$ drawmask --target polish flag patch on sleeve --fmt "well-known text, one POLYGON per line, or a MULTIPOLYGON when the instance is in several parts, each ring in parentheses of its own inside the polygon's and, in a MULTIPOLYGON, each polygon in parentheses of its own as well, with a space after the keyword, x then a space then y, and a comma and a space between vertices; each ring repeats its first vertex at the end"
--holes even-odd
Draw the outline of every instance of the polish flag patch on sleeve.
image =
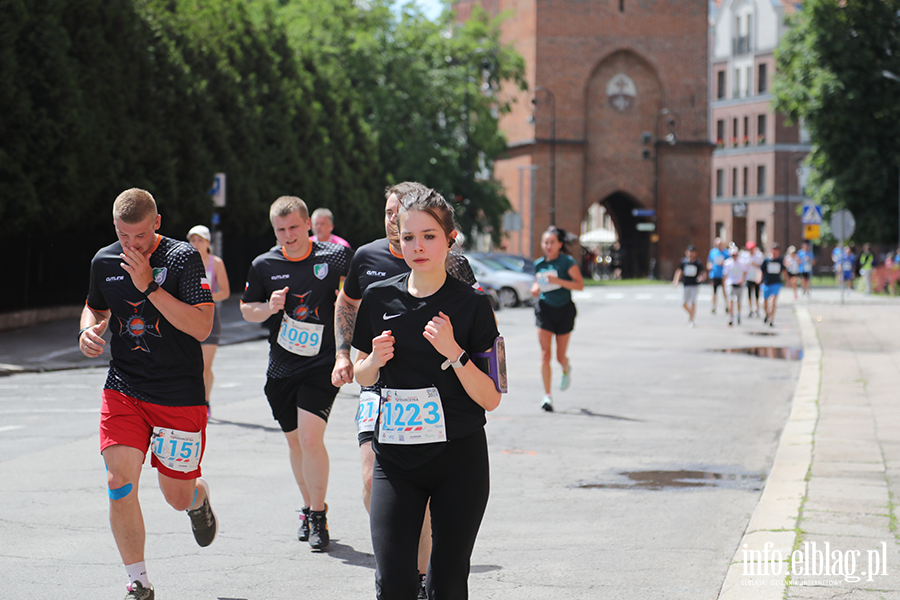
POLYGON ((206 290, 210 290, 211 288, 209 281, 206 277, 202 277, 200 281, 201 285, 201 288, 206 290))

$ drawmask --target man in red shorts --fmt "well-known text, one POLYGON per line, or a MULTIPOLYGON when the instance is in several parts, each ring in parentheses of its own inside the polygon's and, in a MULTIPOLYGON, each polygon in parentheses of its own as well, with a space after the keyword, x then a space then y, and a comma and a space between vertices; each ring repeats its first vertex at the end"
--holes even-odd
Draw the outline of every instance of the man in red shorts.
POLYGON ((109 373, 103 389, 100 428, 101 453, 106 464, 111 528, 128 576, 126 600, 154 600, 155 592, 148 579, 144 561, 145 530, 138 495, 138 483, 148 447, 152 452, 151 464, 158 470, 159 486, 167 502, 177 510, 187 510, 196 542, 207 547, 216 537, 218 522, 210 506, 208 484, 201 478, 200 462, 206 445, 206 414, 201 341, 208 336, 212 326, 214 306, 201 257, 190 244, 156 234, 162 221, 151 193, 134 188, 122 192, 113 203, 113 221, 118 241, 98 251, 92 261, 89 291, 78 336, 80 352, 93 359, 102 355, 107 344, 101 335, 111 329, 109 373))

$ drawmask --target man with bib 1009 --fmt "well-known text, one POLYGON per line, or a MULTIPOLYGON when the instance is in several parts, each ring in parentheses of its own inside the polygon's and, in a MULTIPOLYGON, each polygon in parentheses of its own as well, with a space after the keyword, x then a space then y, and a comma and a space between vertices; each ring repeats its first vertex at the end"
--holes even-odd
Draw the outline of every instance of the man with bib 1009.
POLYGON ((360 385, 372 385, 381 378, 383 385, 374 442, 375 458, 370 509, 371 536, 376 560, 376 593, 381 599, 416 598, 418 589, 417 554, 422 518, 430 499, 433 546, 425 580, 428 598, 466 598, 470 559, 489 495, 489 466, 484 428, 486 411, 498 407, 503 387, 474 362, 476 354, 495 349, 499 334, 488 297, 447 274, 445 262, 456 235, 452 208, 440 194, 427 188, 407 193, 401 201, 398 220, 402 255, 412 271, 370 284, 362 296, 352 341, 358 351, 354 371, 360 385))
POLYGON ((336 293, 349 268, 352 251, 343 245, 309 240, 310 219, 307 206, 300 198, 283 195, 272 204, 269 215, 278 243, 275 248, 257 257, 251 265, 241 303, 242 316, 249 322, 268 322, 270 350, 265 392, 274 417, 280 425, 288 443, 291 467, 304 502, 298 538, 317 550, 324 550, 330 543, 325 502, 329 472, 329 459, 324 443, 325 428, 338 388, 330 383, 335 353, 333 324, 336 293))

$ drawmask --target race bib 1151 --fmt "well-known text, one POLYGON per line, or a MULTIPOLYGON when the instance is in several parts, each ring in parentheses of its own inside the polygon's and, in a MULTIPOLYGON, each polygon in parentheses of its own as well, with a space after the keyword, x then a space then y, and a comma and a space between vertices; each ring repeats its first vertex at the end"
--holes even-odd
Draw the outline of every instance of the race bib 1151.
POLYGON ((194 471, 199 467, 202 454, 202 432, 186 432, 168 428, 154 427, 151 439, 151 450, 161 464, 167 468, 178 472, 187 473, 194 471))

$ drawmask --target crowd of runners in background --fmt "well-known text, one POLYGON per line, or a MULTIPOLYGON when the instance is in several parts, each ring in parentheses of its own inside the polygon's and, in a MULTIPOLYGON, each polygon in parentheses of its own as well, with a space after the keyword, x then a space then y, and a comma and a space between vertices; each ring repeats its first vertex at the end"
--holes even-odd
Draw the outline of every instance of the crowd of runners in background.
POLYGON ((877 267, 884 266, 887 276, 880 279, 874 291, 896 293, 900 271, 900 250, 876 253, 869 244, 864 244, 857 252, 849 245, 835 247, 831 254, 831 266, 817 270, 818 258, 810 243, 804 241, 799 249, 792 244, 784 251, 774 242, 767 253, 750 240, 741 248, 733 242, 728 245, 720 238, 716 238, 705 262, 699 259, 697 250, 692 244, 686 249, 685 257, 676 270, 673 285, 684 284, 683 306, 688 314, 688 327, 694 327, 699 284, 709 281, 713 291, 711 313, 716 314, 719 309, 719 296, 721 291, 723 312, 728 316, 728 326, 740 325, 744 298, 748 299, 746 318, 762 317, 763 323, 773 327, 778 296, 783 286, 789 286, 794 300, 810 296, 811 281, 815 273, 824 274, 833 273, 836 285, 870 294, 873 290, 873 275, 877 267))

